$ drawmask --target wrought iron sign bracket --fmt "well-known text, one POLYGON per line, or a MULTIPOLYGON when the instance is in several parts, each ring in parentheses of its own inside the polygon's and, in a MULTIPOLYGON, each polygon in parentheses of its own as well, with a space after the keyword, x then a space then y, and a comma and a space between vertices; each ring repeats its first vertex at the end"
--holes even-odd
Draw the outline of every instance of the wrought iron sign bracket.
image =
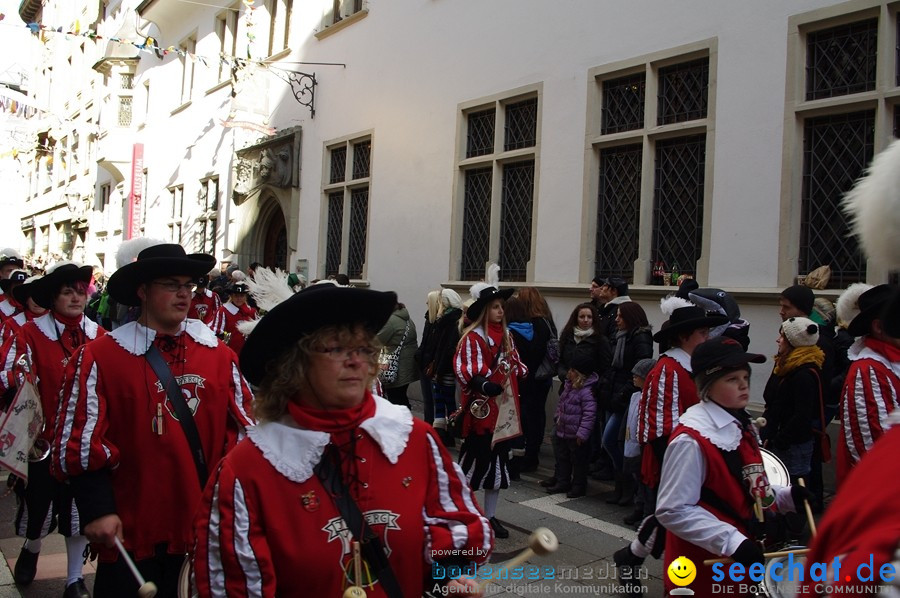
POLYGON ((311 118, 315 117, 315 93, 317 82, 315 74, 311 74, 302 72, 285 70, 278 68, 270 68, 269 71, 283 81, 289 84, 295 100, 301 105, 310 108, 311 118))

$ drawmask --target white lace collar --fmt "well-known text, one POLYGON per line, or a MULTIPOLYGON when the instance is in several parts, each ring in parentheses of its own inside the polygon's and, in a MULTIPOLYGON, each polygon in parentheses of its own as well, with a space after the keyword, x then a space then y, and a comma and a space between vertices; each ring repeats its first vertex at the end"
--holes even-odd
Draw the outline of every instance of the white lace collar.
POLYGON ((856 339, 854 343, 848 350, 848 358, 851 362, 863 359, 871 359, 880 363, 892 370, 894 374, 900 377, 900 362, 893 362, 884 355, 865 345, 865 336, 856 339))
MULTIPOLYGON (((325 448, 331 442, 329 433, 299 428, 290 415, 285 415, 280 421, 261 423, 247 430, 248 437, 260 450, 267 461, 280 473, 293 482, 304 482, 312 477, 314 467, 320 460, 325 448)), ((380 397, 375 396, 376 407, 375 414, 360 425, 374 440, 390 463, 395 464, 406 448, 413 425, 413 417, 408 409, 395 405, 380 397)))
POLYGON ((15 312, 16 308, 7 298, 3 298, 0 302, 0 312, 7 316, 11 316, 15 312))
MULTIPOLYGON (((116 343, 129 353, 136 356, 144 355, 154 340, 157 332, 135 321, 126 324, 113 330, 109 335, 114 339, 116 343)), ((209 328, 199 320, 187 319, 181 325, 180 333, 185 332, 200 344, 212 348, 218 347, 218 340, 209 328)))
POLYGON ((239 309, 238 307, 229 301, 229 302, 224 303, 222 307, 228 311, 231 315, 234 315, 238 313, 239 309))
MULTIPOLYGON (((50 340, 55 342, 59 339, 62 332, 65 328, 65 324, 57 320, 53 317, 52 312, 48 312, 43 315, 33 320, 38 329, 50 340)), ((82 315, 80 324, 87 338, 92 340, 96 338, 98 330, 97 323, 82 315)))
POLYGON ((728 451, 735 450, 740 443, 742 435, 740 424, 736 418, 714 402, 705 400, 689 408, 679 419, 679 424, 698 432, 720 449, 728 451))
POLYGON ((685 351, 680 348, 671 348, 663 353, 663 354, 672 358, 676 361, 689 372, 692 372, 691 365, 691 356, 686 353, 685 351))

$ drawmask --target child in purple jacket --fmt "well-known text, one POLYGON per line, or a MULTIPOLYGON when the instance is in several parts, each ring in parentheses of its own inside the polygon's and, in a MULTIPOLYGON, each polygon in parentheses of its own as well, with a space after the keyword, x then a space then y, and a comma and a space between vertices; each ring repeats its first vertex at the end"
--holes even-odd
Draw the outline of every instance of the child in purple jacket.
POLYGON ((576 354, 567 373, 565 384, 561 392, 555 418, 556 422, 556 436, 554 444, 555 460, 555 484, 547 488, 548 494, 567 492, 568 499, 585 496, 586 490, 588 462, 590 451, 589 439, 594 425, 596 410, 596 400, 593 394, 593 388, 597 381, 596 366, 588 354, 576 354))

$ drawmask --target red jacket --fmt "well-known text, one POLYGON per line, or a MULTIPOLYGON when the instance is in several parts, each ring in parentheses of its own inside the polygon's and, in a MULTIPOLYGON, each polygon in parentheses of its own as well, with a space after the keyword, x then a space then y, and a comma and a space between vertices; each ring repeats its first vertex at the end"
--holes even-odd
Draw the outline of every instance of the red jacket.
MULTIPOLYGON (((200 503, 201 489, 187 440, 163 388, 144 356, 157 333, 134 321, 82 348, 70 363, 52 447, 53 472, 61 478, 70 478, 83 524, 113 512, 122 519, 125 546, 140 560, 151 557, 157 544, 167 544, 169 554, 185 553, 192 547, 192 519, 200 503), (162 433, 158 435, 157 412, 163 421, 162 433)), ((251 391, 239 371, 234 354, 199 321, 186 320, 173 351, 162 351, 193 414, 207 463, 211 469, 253 421, 250 415, 251 391)), ((116 551, 103 548, 101 558, 114 561, 116 551)))
POLYGON ((224 332, 229 334, 227 343, 238 356, 246 340, 245 336, 237 327, 238 322, 252 320, 257 317, 257 310, 246 304, 240 307, 235 305, 229 301, 224 304, 221 309, 221 314, 224 318, 224 332))
POLYGON ((837 480, 840 485, 852 468, 884 433, 886 420, 889 414, 900 406, 900 350, 866 336, 857 340, 848 353, 851 362, 841 393, 841 414, 842 433, 839 438, 837 466, 837 480))
MULTIPOLYGON (((17 362, 21 356, 26 355, 37 380, 37 389, 40 395, 45 425, 41 437, 48 441, 52 438, 59 402, 59 394, 64 382, 65 367, 80 345, 75 345, 72 338, 65 331, 65 326, 49 312, 23 325, 17 334, 9 339, 0 350, 0 360, 4 365, 4 376, 0 377, 0 386, 7 388, 19 384, 16 379, 20 367, 17 362)), ((90 342, 106 334, 104 329, 82 314, 80 326, 84 342, 90 342)))
MULTIPOLYGON (((506 333, 511 349, 506 357, 502 355, 494 365, 499 346, 489 346, 483 329, 479 328, 468 332, 461 342, 454 357, 454 370, 461 387, 461 406, 464 414, 463 435, 493 433, 498 413, 497 408, 492 406, 487 417, 483 419, 472 417, 468 409, 469 405, 473 400, 484 397, 470 389, 469 383, 475 376, 481 376, 492 382, 503 386, 508 375, 513 394, 518 402, 518 378, 525 378, 529 372, 520 358, 511 334, 506 333), (508 363, 508 373, 504 371, 503 362, 508 363)), ((488 402, 493 405, 492 397, 488 402)))
POLYGON ((682 349, 671 349, 661 355, 655 366, 647 376, 642 392, 641 400, 639 404, 637 440, 644 445, 658 438, 670 436, 678 422, 678 418, 690 407, 699 402, 696 388, 689 369, 690 358, 682 349))
MULTIPOLYGON (((350 535, 333 501, 313 471, 330 439, 329 433, 296 427, 289 415, 280 421, 261 424, 248 433, 248 438, 222 460, 213 483, 208 486, 196 524, 197 538, 194 569, 200 597, 298 596, 339 597, 345 591, 353 573, 350 549, 350 535)), ((455 550, 463 562, 484 562, 493 546, 489 521, 480 514, 473 493, 430 426, 412 417, 409 411, 377 397, 374 414, 357 427, 355 453, 358 461, 355 483, 348 484, 360 510, 387 550, 389 561, 404 596, 422 596, 424 578, 433 561, 439 561, 455 550)), ((364 588, 368 598, 386 597, 380 582, 364 588)))
POLYGON ((223 331, 224 320, 220 311, 222 303, 217 293, 213 292, 208 289, 203 289, 194 292, 188 314, 188 318, 198 319, 208 326, 216 335, 223 331))

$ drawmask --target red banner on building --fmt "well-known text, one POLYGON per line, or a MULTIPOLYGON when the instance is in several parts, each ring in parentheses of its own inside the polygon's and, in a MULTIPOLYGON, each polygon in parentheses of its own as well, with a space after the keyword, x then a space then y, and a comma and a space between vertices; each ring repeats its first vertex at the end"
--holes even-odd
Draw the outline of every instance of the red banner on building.
POLYGON ((135 238, 140 236, 141 218, 143 198, 143 173, 144 169, 143 164, 143 144, 138 143, 133 146, 132 166, 131 173, 131 188, 128 199, 127 224, 124 233, 124 238, 127 239, 135 238))

